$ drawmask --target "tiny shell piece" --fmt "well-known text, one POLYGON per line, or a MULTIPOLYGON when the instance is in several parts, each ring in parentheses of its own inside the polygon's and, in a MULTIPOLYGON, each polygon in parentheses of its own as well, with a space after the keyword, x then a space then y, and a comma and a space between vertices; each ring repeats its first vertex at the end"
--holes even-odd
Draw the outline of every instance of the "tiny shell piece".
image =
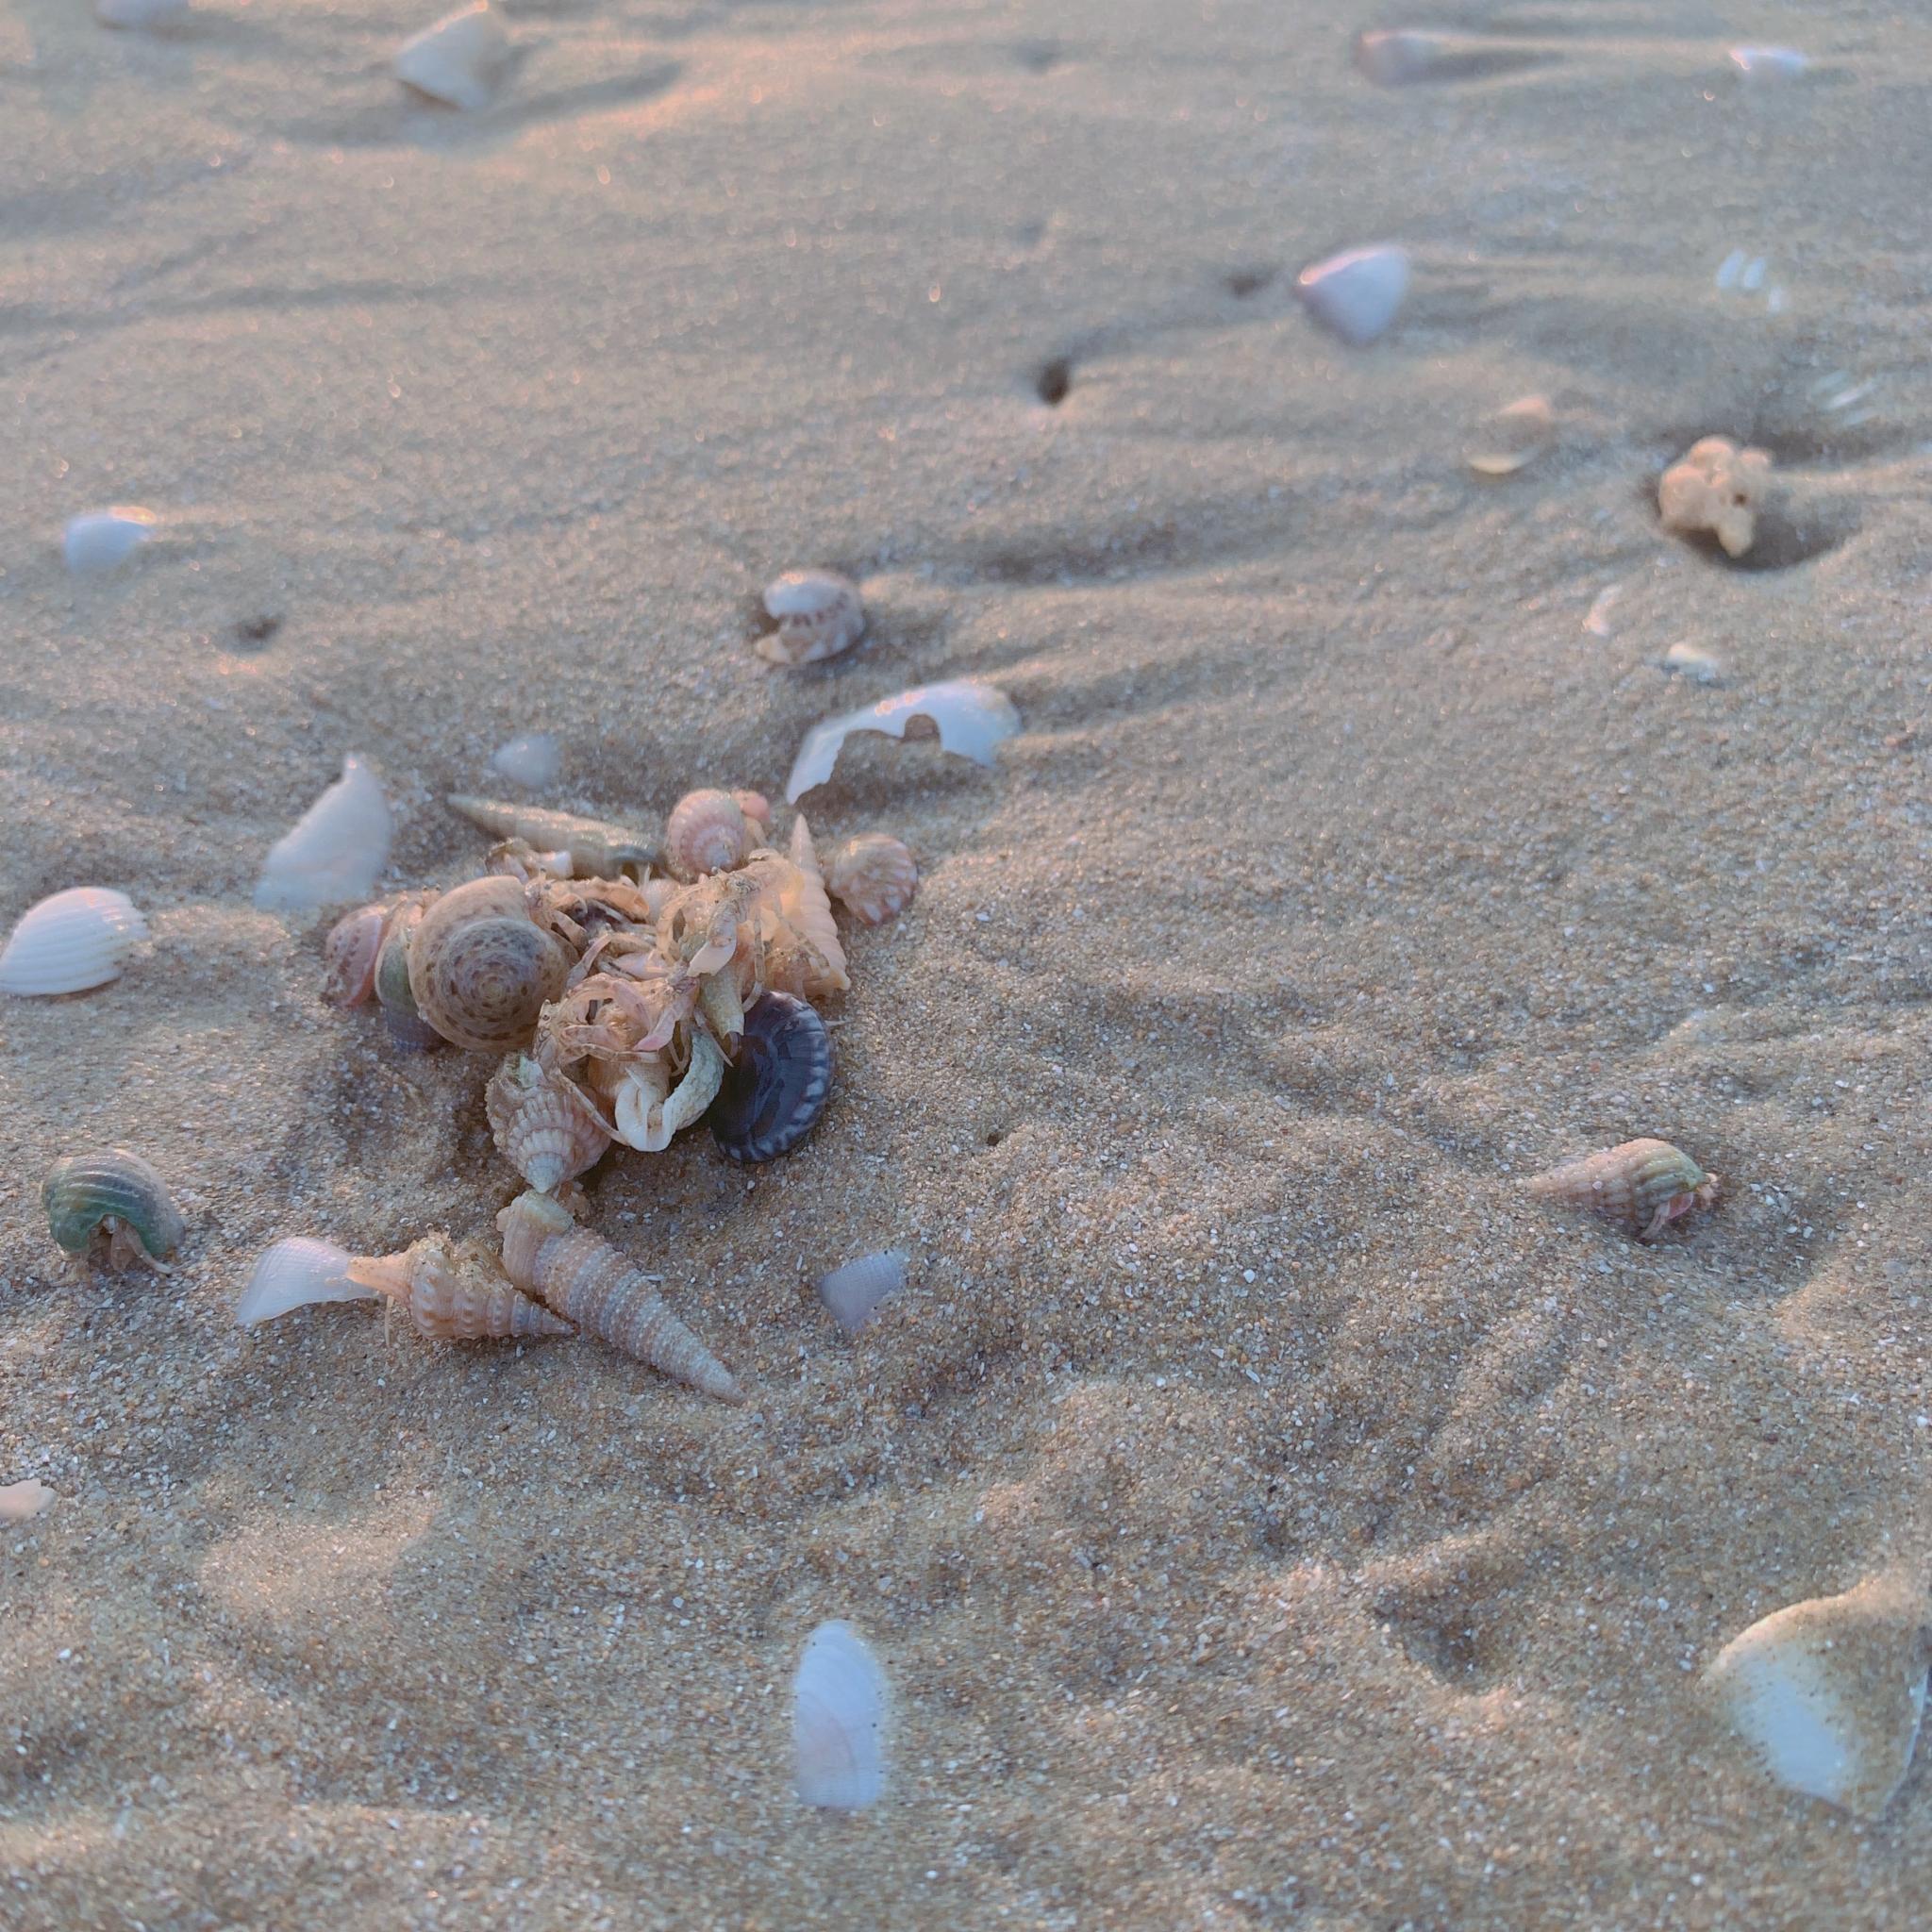
POLYGON ((885 834, 862 834, 844 842, 833 856, 825 874, 826 890, 864 924, 876 925, 896 915, 912 900, 918 880, 917 867, 909 851, 902 842, 885 834))
POLYGON ((993 763, 996 745, 1020 730, 1020 718, 1008 695, 990 684, 970 678, 917 687, 815 725, 807 735, 787 780, 786 800, 794 804, 804 792, 830 779, 841 743, 856 730, 876 731, 903 740, 912 720, 924 717, 936 727, 941 747, 988 767, 993 763))
POLYGON ((559 739, 549 733, 526 733, 513 738, 497 748, 490 761, 492 768, 517 783, 532 789, 540 789, 555 782, 561 769, 562 748, 559 739))
POLYGON ((1724 437, 1708 437, 1696 442, 1684 458, 1665 471, 1658 489, 1659 512, 1666 530, 1692 536, 1710 532, 1733 559, 1748 553, 1755 537, 1757 516, 1768 492, 1771 479, 1771 458, 1766 452, 1754 448, 1740 449, 1724 437))
POLYGON ((794 1785, 800 1801, 807 1806, 848 1811, 867 1809, 882 1797, 887 1769, 886 1734, 890 1698, 884 1672, 870 1648, 848 1623, 834 1621, 819 1624, 806 1643, 793 1681, 794 1785))
POLYGON ((849 1339, 865 1327, 880 1305, 904 1287, 909 1257, 907 1250, 894 1248, 858 1257, 822 1276, 816 1284, 816 1292, 843 1335, 849 1339))
POLYGON ((1768 45, 1738 45, 1728 49, 1728 58, 1741 79, 1751 83, 1775 82, 1796 78, 1804 74, 1810 63, 1801 51, 1790 47, 1768 45))
POLYGON ((348 1274, 352 1257, 340 1246, 315 1238, 300 1237, 279 1241, 262 1253, 235 1307, 236 1320, 242 1327, 251 1327, 309 1304, 376 1299, 377 1290, 356 1283, 348 1274))
POLYGON ((1530 1194, 1589 1212, 1645 1241, 1654 1239, 1669 1223, 1700 1207, 1708 1208, 1717 1200, 1721 1182, 1672 1144, 1654 1139, 1639 1139, 1574 1160, 1526 1182, 1530 1194))
POLYGON ((730 792, 708 789, 686 793, 673 808, 665 824, 664 860, 675 876, 688 881, 741 866, 754 845, 754 836, 741 806, 730 792))
POLYGON ((517 1051, 507 1058, 485 1088, 485 1108, 497 1147, 530 1185, 545 1194, 591 1167, 610 1144, 610 1136, 578 1088, 561 1074, 547 1071, 529 1056, 517 1051))
POLYGON ((1486 476, 1502 477, 1520 472, 1548 449, 1555 438, 1555 416, 1548 399, 1539 393, 1521 397, 1495 413, 1485 427, 1477 447, 1469 452, 1465 459, 1471 471, 1486 476))
POLYGON ((347 1009, 360 1004, 374 994, 377 964, 393 908, 385 902, 364 906, 341 917, 331 929, 322 948, 326 972, 322 995, 326 1003, 347 1009))
POLYGON ((12 1525, 30 1520, 58 1499, 56 1491, 36 1478, 26 1478, 0 1488, 0 1524, 12 1525))
POLYGON ((40 901, 20 917, 0 954, 0 991, 30 996, 50 996, 92 989, 120 977, 127 953, 149 937, 144 919, 124 893, 108 889, 74 888, 40 901))
POLYGON ((758 641, 758 655, 776 666, 797 666, 824 659, 849 649, 864 632, 865 619, 858 585, 840 573, 826 571, 791 571, 774 580, 762 594, 766 611, 777 621, 777 629, 758 641))
POLYGON ((153 511, 137 506, 119 506, 106 510, 82 514, 68 521, 63 537, 63 559, 70 573, 82 574, 105 570, 119 564, 156 535, 159 520, 153 511))
POLYGON ((392 821, 378 782, 358 756, 351 754, 344 758, 341 776, 323 791, 296 824, 269 852, 253 899, 258 911, 307 911, 368 896, 389 858, 392 821))
POLYGON ((116 1270, 130 1260, 158 1264, 180 1243, 186 1224, 160 1174, 143 1158, 119 1147, 61 1158, 42 1183, 42 1201, 53 1240, 70 1255, 86 1256, 99 1234, 109 1237, 108 1265, 116 1270))
POLYGON ((1406 297, 1410 281, 1410 261, 1406 250, 1390 244, 1353 249, 1307 267, 1297 277, 1296 293, 1316 320, 1352 346, 1365 346, 1376 341, 1391 326, 1406 297))
POLYGON ((1716 686, 1724 681, 1724 670, 1721 659, 1693 644, 1681 641, 1670 646, 1661 661, 1661 668, 1669 675, 1706 686, 1716 686))
POLYGON ((1353 49, 1354 64, 1364 76, 1381 86, 1406 85, 1426 77, 1444 61, 1454 44, 1442 34, 1410 29, 1369 29, 1357 34, 1353 49))
POLYGON ((404 1310, 421 1334, 433 1341, 524 1340, 573 1335, 575 1328, 537 1300, 518 1291, 492 1256, 474 1241, 454 1246, 444 1235, 430 1235, 393 1256, 355 1257, 349 1265, 350 1279, 383 1295, 404 1310))
POLYGON ((404 86, 441 104, 472 111, 488 106, 509 66, 512 49, 499 14, 484 0, 475 0, 475 4, 457 10, 420 32, 402 46, 394 58, 394 74, 404 86))

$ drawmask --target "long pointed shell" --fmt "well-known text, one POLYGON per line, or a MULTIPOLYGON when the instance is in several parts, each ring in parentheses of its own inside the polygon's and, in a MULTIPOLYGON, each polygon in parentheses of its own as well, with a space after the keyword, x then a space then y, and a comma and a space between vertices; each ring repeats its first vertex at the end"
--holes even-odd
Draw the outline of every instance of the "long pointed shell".
POLYGON ((485 1088, 485 1108, 497 1146, 531 1187, 547 1193, 591 1167, 610 1144, 610 1137, 581 1091, 563 1074, 547 1070, 520 1051, 508 1057, 485 1088))
POLYGON ((258 911, 304 911, 368 897, 390 856, 392 822, 379 784, 359 757, 351 753, 344 760, 341 776, 326 789, 268 854, 253 899, 258 911))
POLYGON ((814 1000, 849 988, 845 956, 805 814, 797 815, 791 835, 791 874, 780 873, 779 912, 795 935, 816 953, 824 963, 824 970, 810 973, 801 990, 803 996, 814 1000))
POLYGON ((1719 1177, 1706 1173, 1690 1158, 1665 1141, 1641 1138, 1573 1160, 1526 1183, 1530 1194, 1586 1211, 1642 1240, 1653 1239, 1665 1225, 1698 1207, 1708 1207, 1718 1198, 1719 1177))
POLYGON ((896 915, 912 900, 918 882, 917 866, 908 849, 896 839, 877 833, 860 835, 846 841, 834 854, 825 874, 828 891, 866 924, 877 924, 896 915))
POLYGON ((407 1313, 420 1333, 435 1341, 536 1339, 574 1334, 574 1326, 519 1290, 508 1279, 493 1257, 474 1241, 455 1246, 442 1235, 430 1235, 396 1256, 354 1257, 348 1269, 351 1279, 388 1297, 407 1313))
POLYGON ((69 1254, 85 1254, 99 1232, 111 1236, 110 1266, 142 1254, 157 1262, 174 1251, 185 1234, 185 1223, 163 1179, 148 1162, 124 1148, 109 1149, 64 1158, 50 1171, 42 1184, 42 1201, 53 1240, 69 1254))
POLYGON ((662 1152, 679 1131, 702 1118, 716 1097, 726 1065, 723 1052, 708 1034, 697 1032, 692 1035, 691 1062, 682 1079, 666 1094, 656 1081, 633 1082, 627 1079, 619 1089, 612 1114, 621 1140, 639 1151, 662 1152))
POLYGON ((75 888, 41 900, 20 917, 0 954, 0 991, 22 995, 46 996, 88 990, 119 978, 129 951, 149 937, 144 919, 123 892, 98 888, 75 888))
POLYGON ((576 814, 454 793, 446 800, 452 809, 499 839, 520 839, 538 851, 568 851, 578 876, 612 878, 625 875, 641 879, 658 857, 658 840, 645 831, 576 814))
POLYGON ((235 1309, 237 1322, 248 1328, 307 1305, 376 1298, 376 1290, 355 1283, 348 1274, 352 1257, 335 1243, 300 1236, 276 1242, 261 1254, 235 1309))
POLYGON ((813 726, 803 742, 787 782, 786 800, 793 804, 805 791, 829 780, 843 741, 855 731, 875 731, 903 740, 912 720, 924 717, 935 726, 942 748, 991 767, 997 743, 1020 730, 1019 715, 1007 694, 990 684, 968 679, 917 687, 813 726))
POLYGON ((763 593, 766 611, 777 621, 777 630, 758 640, 755 649, 766 661, 782 666, 795 666, 818 661, 847 650, 864 633, 865 618, 858 586, 842 574, 827 571, 791 571, 774 580, 763 593))
POLYGON ((573 962, 569 949, 530 919, 523 888, 514 878, 495 874, 472 881, 441 896, 427 910, 408 943, 408 982, 422 1018, 451 1042, 471 1051, 499 1052, 529 1042, 541 1007, 562 991, 573 962))
POLYGON ((808 1641, 793 1680, 794 1783, 798 1797, 805 1805, 851 1811, 868 1808, 882 1796, 887 1767, 886 1738, 889 1705, 888 1682, 874 1655, 849 1624, 836 1621, 820 1624, 808 1641))
POLYGON ((512 1281, 581 1328, 625 1353, 708 1395, 735 1404, 743 1398, 735 1378, 668 1307, 655 1287, 615 1248, 589 1230, 576 1227, 568 1210, 549 1196, 525 1191, 499 1214, 505 1266, 512 1281))
POLYGON ((688 881, 741 865, 755 842, 743 810, 733 794, 716 790, 700 790, 685 794, 674 808, 666 823, 664 858, 672 873, 688 881))

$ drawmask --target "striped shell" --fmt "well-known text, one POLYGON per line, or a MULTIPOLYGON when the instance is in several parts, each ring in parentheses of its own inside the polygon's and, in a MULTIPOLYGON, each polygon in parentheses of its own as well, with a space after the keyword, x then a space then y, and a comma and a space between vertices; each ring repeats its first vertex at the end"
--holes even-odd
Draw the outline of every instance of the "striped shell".
POLYGON ((326 1003, 344 1008, 352 1008, 370 998, 375 990, 376 969, 393 908, 380 902, 357 908, 340 919, 328 933, 322 949, 326 973, 321 995, 326 1003))
POLYGON ((821 660, 848 650, 865 631, 865 618, 858 586, 841 574, 826 571, 790 571, 766 588, 763 598, 766 610, 777 623, 777 629, 758 640, 756 648, 760 658, 777 666, 796 666, 821 660))
POLYGON ((108 1236, 108 1266, 117 1268, 133 1259, 158 1262, 175 1250, 185 1234, 185 1223, 163 1179, 149 1163, 125 1149, 113 1148, 59 1159, 42 1183, 42 1197, 53 1240, 71 1255, 86 1255, 99 1235, 108 1236))
POLYGON ((434 901, 408 942, 408 981, 421 1016, 445 1039, 468 1051, 499 1052, 529 1042, 541 1007, 561 992, 574 961, 567 946, 530 919, 522 885, 504 875, 490 875, 457 888, 434 901))
POLYGON ((824 874, 828 892, 866 924, 878 924, 899 913, 912 899, 918 881, 917 868, 909 850, 900 841, 884 834, 862 834, 844 842, 833 856, 824 874))
POLYGON ((120 977, 127 953, 149 936, 143 918, 122 891, 78 887, 54 894, 31 907, 18 921, 0 954, 0 991, 35 996, 62 994, 94 988, 120 977))
POLYGON ((442 1235, 430 1235, 396 1256, 352 1258, 347 1271, 349 1280, 380 1292, 404 1310, 421 1334, 434 1341, 535 1339, 574 1334, 572 1325, 515 1288, 488 1251, 473 1241, 456 1247, 442 1235))
POLYGON ((1653 1139, 1639 1139, 1574 1159, 1527 1182, 1528 1191, 1534 1196, 1587 1211, 1645 1241, 1656 1237, 1670 1223, 1697 1208, 1712 1206, 1719 1192, 1719 1177, 1707 1173, 1674 1145, 1653 1139))
POLYGON ((833 1062, 829 1034, 816 1011, 804 1001, 782 991, 767 991, 746 1010, 744 1033, 707 1118, 720 1149, 735 1161, 759 1164, 786 1154, 808 1133, 823 1112, 830 1091, 833 1062))
POLYGON ((563 1074, 546 1070, 528 1055, 519 1052, 508 1057, 485 1088, 486 1111, 497 1148, 532 1188, 546 1193, 591 1168, 610 1144, 610 1136, 581 1091, 563 1074))
POLYGON ((505 1269, 516 1286, 540 1296, 558 1313, 625 1354, 701 1391, 729 1403, 742 1400, 734 1377, 666 1306, 657 1289, 621 1253, 591 1231, 576 1227, 568 1210, 548 1195, 525 1191, 498 1215, 505 1269))
POLYGON ((733 794, 716 790, 700 790, 685 794, 673 808, 666 825, 664 857, 669 869, 679 878, 690 880, 741 866, 754 845, 754 835, 743 809, 733 794))

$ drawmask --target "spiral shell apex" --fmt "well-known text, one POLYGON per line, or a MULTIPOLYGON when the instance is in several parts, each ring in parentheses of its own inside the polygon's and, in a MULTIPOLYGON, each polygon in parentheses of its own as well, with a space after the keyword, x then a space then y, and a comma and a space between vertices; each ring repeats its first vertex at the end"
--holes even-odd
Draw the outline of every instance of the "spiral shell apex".
POLYGON ((1641 1138, 1571 1161, 1526 1183, 1530 1194, 1589 1212, 1645 1241, 1654 1239, 1671 1222, 1717 1201, 1720 1178, 1702 1170, 1694 1160, 1668 1142, 1641 1138))
POLYGON ((186 1224, 163 1179, 148 1162, 125 1149, 112 1148, 62 1158, 48 1174, 42 1187, 42 1201, 53 1240, 70 1255, 86 1256, 98 1235, 108 1237, 108 1265, 117 1269, 131 1260, 158 1264, 179 1245, 186 1224))
POLYGON ((445 1039, 468 1051, 499 1052, 529 1041, 542 1006, 561 992, 574 961, 567 946, 530 919, 521 884, 501 874, 474 880, 442 895, 429 908, 408 943, 408 983, 422 1018, 445 1039))
POLYGON ((908 849, 895 838, 876 833, 858 836, 846 841, 834 854, 825 871, 827 891, 866 924, 877 924, 896 915, 911 901, 918 883, 917 866, 908 849))
POLYGON ((733 794, 716 790, 698 790, 685 795, 672 810, 665 830, 665 858, 672 872, 681 878, 690 880, 741 865, 752 847, 753 836, 743 809, 733 794))
POLYGON ((404 1310, 421 1334, 435 1341, 535 1339, 574 1334, 575 1328, 541 1304, 519 1291, 489 1253, 472 1241, 456 1247, 443 1236, 432 1234, 396 1256, 354 1257, 346 1270, 349 1281, 377 1291, 404 1310))
POLYGON ((549 1071, 526 1054, 512 1053, 485 1087, 485 1107, 497 1147, 530 1185, 545 1194, 591 1167, 610 1144, 610 1136, 573 1081, 549 1071))

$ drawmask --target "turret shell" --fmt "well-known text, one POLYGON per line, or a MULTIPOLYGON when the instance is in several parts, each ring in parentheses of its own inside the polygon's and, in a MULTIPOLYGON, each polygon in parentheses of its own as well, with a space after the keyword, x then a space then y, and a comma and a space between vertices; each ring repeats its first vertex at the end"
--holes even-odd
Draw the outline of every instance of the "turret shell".
POLYGON ((186 1224, 162 1177, 147 1161, 127 1150, 117 1147, 61 1158, 42 1181, 42 1202, 54 1241, 70 1254, 85 1256, 99 1234, 109 1237, 108 1266, 117 1268, 128 1260, 161 1261, 179 1245, 186 1224))
POLYGON ((542 1068, 531 1056, 519 1052, 508 1056, 485 1088, 486 1111, 497 1147, 530 1186, 546 1194, 591 1167, 610 1144, 610 1136, 587 1099, 567 1076, 542 1068))
POLYGON ((641 879, 658 858, 658 840, 642 829, 577 814, 454 793, 446 800, 451 808, 500 840, 519 839, 538 852, 567 851, 576 876, 641 879))
POLYGON ((1674 1146, 1654 1139, 1640 1139, 1574 1159, 1526 1182, 1530 1194, 1586 1211, 1644 1241, 1653 1239, 1670 1223, 1698 1207, 1709 1207, 1717 1198, 1720 1181, 1674 1146))
POLYGON ((472 881, 441 896, 427 910, 408 943, 408 981, 421 1016, 441 1035, 465 1050, 499 1053, 529 1041, 542 1006, 561 993, 574 960, 567 946, 530 918, 522 886, 510 877, 492 875, 472 881))
POLYGON ((824 874, 828 891, 864 924, 878 924, 899 913, 912 900, 918 882, 917 866, 908 849, 900 841, 885 834, 862 834, 844 842, 834 854, 824 874))
POLYGON ((422 1335, 435 1341, 536 1339, 574 1334, 574 1325, 513 1286, 492 1256, 474 1241, 454 1246, 445 1236, 432 1234, 395 1256, 354 1258, 347 1269, 350 1280, 378 1291, 403 1309, 422 1335))
POLYGON ((119 977, 129 951, 149 937, 144 919, 123 892, 99 888, 76 888, 54 894, 31 907, 18 921, 0 954, 0 991, 22 995, 54 995, 92 989, 119 977))

